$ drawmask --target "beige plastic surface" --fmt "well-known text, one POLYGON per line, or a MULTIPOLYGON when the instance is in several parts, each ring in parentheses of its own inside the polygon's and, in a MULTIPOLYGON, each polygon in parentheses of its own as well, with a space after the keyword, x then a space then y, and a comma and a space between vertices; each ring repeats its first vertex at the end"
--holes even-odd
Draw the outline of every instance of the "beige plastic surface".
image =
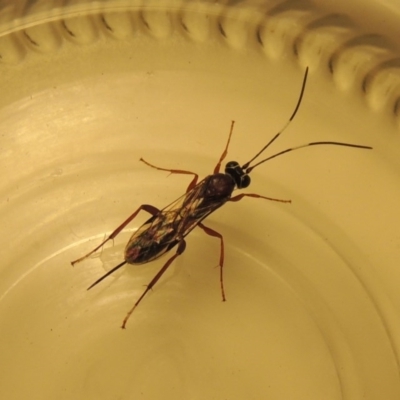
POLYGON ((3 7, 0 43, 0 239, 0 398, 9 400, 34 399, 150 399, 398 400, 400 396, 399 354, 400 348, 400 188, 399 181, 400 161, 400 73, 395 45, 380 36, 367 35, 348 15, 325 11, 310 2, 251 1, 229 6, 214 2, 146 1, 73 2, 51 7, 44 0, 31 7, 3 7), (290 205, 249 198, 222 207, 205 222, 224 236, 226 302, 222 302, 219 284, 219 241, 196 229, 187 237, 187 248, 134 313, 124 331, 120 329, 122 319, 167 257, 147 265, 126 267, 88 292, 85 288, 122 260, 124 247, 132 232, 149 217, 143 213, 100 254, 71 268, 70 261, 90 250, 143 203, 162 208, 183 194, 190 179, 157 171, 139 162, 140 156, 160 167, 193 170, 203 176, 212 173, 226 143, 231 120, 237 121, 227 159, 245 163, 284 125, 295 107, 306 65, 311 69, 300 113, 267 154, 312 141, 334 140, 374 146, 372 151, 329 146, 311 147, 285 155, 255 169, 248 192, 292 200, 290 205))

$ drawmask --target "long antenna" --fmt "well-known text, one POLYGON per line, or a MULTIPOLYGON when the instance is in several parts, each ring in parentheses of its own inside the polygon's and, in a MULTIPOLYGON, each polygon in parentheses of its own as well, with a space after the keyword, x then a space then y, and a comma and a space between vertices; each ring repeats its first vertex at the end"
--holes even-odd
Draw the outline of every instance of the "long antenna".
POLYGON ((300 105, 302 101, 305 90, 309 68, 307 66, 304 76, 300 93, 296 106, 291 116, 285 125, 253 158, 242 166, 242 168, 246 174, 250 173, 254 168, 272 159, 295 150, 311 146, 320 145, 330 145, 343 146, 364 149, 372 149, 372 147, 363 145, 331 141, 325 141, 313 142, 297 146, 281 151, 262 160, 250 167, 250 163, 254 161, 258 157, 285 131, 298 112, 300 105))
POLYGON ((307 66, 306 68, 301 89, 299 98, 297 102, 296 106, 291 116, 287 122, 281 130, 262 148, 253 158, 242 166, 242 169, 247 169, 250 163, 253 161, 267 149, 280 135, 284 132, 296 115, 301 103, 305 89, 308 73, 309 68, 307 66))
POLYGON ((268 161, 274 158, 292 151, 311 146, 318 145, 331 145, 344 146, 356 148, 367 149, 372 149, 372 147, 363 145, 360 145, 347 143, 337 142, 327 141, 325 142, 313 142, 301 145, 281 151, 263 160, 252 166, 247 168, 245 172, 248 174, 249 173, 256 167, 263 163, 268 161))

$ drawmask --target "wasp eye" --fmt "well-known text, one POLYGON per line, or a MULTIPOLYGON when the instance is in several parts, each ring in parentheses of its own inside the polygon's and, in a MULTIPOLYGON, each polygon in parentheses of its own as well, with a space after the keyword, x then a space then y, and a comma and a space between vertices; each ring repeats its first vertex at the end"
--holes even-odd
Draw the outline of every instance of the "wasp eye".
POLYGON ((245 174, 241 176, 240 183, 239 182, 238 187, 239 189, 246 188, 250 185, 251 181, 251 179, 249 175, 245 174))

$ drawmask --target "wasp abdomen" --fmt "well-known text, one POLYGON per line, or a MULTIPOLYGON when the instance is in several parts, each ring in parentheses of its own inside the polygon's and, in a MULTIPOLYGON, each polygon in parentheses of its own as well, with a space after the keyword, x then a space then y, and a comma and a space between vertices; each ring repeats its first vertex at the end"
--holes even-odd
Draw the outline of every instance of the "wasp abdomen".
POLYGON ((151 224, 145 224, 131 237, 125 249, 125 259, 128 264, 140 264, 149 262, 158 258, 177 244, 175 230, 169 225, 165 225, 164 227, 160 228, 158 224, 151 226, 151 224))

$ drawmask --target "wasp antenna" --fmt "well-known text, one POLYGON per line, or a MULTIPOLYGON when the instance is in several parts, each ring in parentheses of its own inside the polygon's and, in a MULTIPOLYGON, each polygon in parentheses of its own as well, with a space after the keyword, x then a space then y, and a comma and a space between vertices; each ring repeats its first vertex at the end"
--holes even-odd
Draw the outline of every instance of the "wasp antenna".
POLYGON ((254 168, 272 159, 292 151, 311 146, 320 145, 330 145, 343 146, 364 149, 372 149, 372 147, 363 145, 354 144, 339 142, 328 141, 324 142, 313 142, 286 149, 286 150, 281 151, 271 156, 246 169, 247 174, 251 172, 254 168))
POLYGON ((86 289, 89 290, 105 279, 107 277, 120 268, 127 263, 124 261, 113 268, 105 274, 102 276, 86 289))
POLYGON ((296 106, 291 116, 283 127, 265 146, 249 161, 242 166, 242 169, 247 169, 251 163, 266 150, 278 137, 286 130, 290 123, 294 118, 301 104, 305 89, 308 73, 309 68, 307 65, 305 72, 303 80, 299 98, 297 102, 296 106))

